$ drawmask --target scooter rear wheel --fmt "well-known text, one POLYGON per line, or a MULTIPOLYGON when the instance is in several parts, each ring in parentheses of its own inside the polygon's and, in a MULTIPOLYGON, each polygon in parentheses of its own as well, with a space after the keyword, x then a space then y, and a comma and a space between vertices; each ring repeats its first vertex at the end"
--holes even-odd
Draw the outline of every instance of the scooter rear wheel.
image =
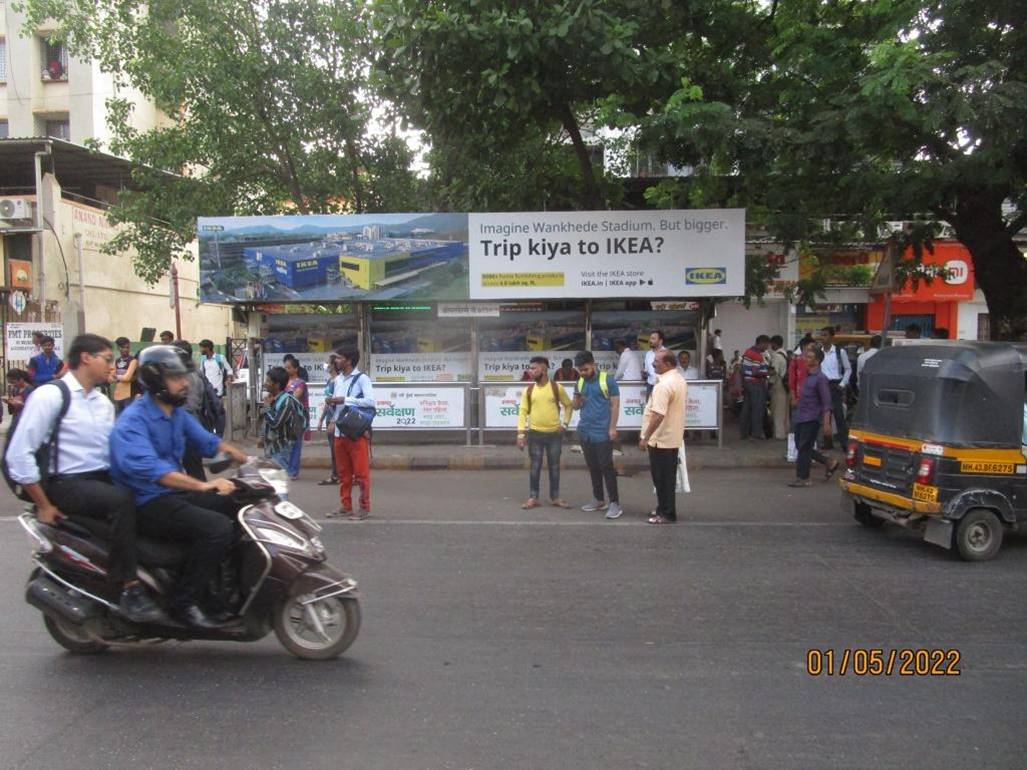
POLYGON ((286 598, 275 611, 273 621, 275 633, 282 645, 297 658, 312 660, 326 660, 336 658, 349 648, 358 635, 361 622, 361 614, 358 599, 333 597, 305 605, 304 601, 312 599, 312 594, 286 598))
POLYGON ((44 614, 44 624, 51 637, 62 647, 72 653, 79 654, 98 654, 108 649, 108 645, 96 641, 86 633, 82 627, 60 618, 56 619, 44 614))

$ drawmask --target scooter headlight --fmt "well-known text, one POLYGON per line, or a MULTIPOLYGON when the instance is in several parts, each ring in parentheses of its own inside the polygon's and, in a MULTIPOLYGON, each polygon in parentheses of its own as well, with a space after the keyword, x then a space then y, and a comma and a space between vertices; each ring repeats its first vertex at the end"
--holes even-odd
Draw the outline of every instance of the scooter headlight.
POLYGON ((298 535, 290 533, 283 529, 264 526, 256 526, 253 531, 258 540, 300 552, 308 556, 315 556, 315 551, 310 542, 298 535))
POLYGON ((278 496, 285 497, 288 493, 289 486, 287 473, 284 469, 278 468, 260 468, 258 472, 263 480, 272 486, 278 496))

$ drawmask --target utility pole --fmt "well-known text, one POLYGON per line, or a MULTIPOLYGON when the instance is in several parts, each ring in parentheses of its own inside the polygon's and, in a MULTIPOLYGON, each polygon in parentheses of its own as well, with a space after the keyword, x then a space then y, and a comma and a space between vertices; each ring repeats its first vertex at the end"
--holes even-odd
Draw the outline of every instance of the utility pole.
POLYGON ((177 266, 175 262, 172 262, 170 274, 170 289, 169 302, 170 306, 174 308, 175 316, 176 339, 182 340, 180 302, 177 266))

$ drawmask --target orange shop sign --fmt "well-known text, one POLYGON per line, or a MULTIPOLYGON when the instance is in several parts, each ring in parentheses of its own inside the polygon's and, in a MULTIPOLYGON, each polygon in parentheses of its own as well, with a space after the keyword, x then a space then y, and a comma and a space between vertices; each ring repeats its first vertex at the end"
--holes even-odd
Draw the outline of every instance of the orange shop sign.
MULTIPOLYGON (((909 281, 901 290, 894 293, 892 299, 899 302, 938 302, 969 301, 973 299, 975 290, 973 266, 971 255, 964 245, 958 242, 935 242, 933 254, 925 251, 923 257, 923 264, 944 271, 940 275, 929 282, 920 280, 915 291, 909 281)), ((912 259, 911 251, 905 255, 904 259, 912 259)))

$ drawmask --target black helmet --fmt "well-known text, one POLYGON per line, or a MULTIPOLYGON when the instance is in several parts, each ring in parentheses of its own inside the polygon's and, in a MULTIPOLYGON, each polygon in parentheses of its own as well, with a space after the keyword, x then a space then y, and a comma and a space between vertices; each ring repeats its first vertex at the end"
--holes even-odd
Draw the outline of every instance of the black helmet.
POLYGON ((147 348, 139 354, 138 375, 142 387, 155 398, 175 406, 183 406, 186 400, 185 394, 173 399, 166 389, 165 377, 170 374, 177 375, 186 375, 195 370, 191 357, 181 348, 170 345, 158 345, 147 348))

